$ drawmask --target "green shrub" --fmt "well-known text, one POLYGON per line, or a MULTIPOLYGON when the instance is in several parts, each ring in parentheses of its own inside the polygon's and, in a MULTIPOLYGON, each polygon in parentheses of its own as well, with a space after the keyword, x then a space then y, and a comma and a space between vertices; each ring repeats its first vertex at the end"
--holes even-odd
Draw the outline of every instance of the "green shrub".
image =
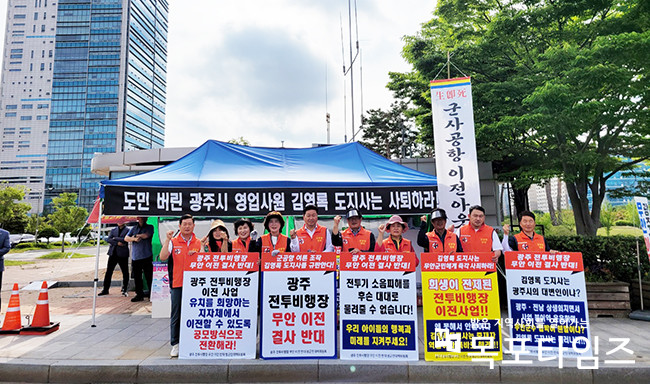
MULTIPOLYGON (((569 252, 582 252, 586 280, 591 282, 602 281, 619 281, 630 282, 638 279, 636 250, 637 244, 637 238, 629 236, 599 236, 595 237, 579 236, 546 236, 547 241, 550 248, 555 250, 569 252)), ((650 272, 650 266, 645 248, 645 243, 641 239, 639 246, 642 272, 642 276, 647 276, 650 272)))
POLYGON ((28 242, 24 243, 19 243, 12 248, 17 249, 35 248, 38 249, 47 249, 49 244, 45 243, 39 243, 28 242))
MULTIPOLYGON (((52 242, 51 244, 54 246, 61 246, 61 241, 56 241, 58 242, 52 242)), ((66 241, 65 244, 65 246, 70 246, 71 244, 70 242, 66 241)))
POLYGON ((632 222, 627 220, 619 220, 614 223, 615 226, 632 226, 636 225, 632 222))

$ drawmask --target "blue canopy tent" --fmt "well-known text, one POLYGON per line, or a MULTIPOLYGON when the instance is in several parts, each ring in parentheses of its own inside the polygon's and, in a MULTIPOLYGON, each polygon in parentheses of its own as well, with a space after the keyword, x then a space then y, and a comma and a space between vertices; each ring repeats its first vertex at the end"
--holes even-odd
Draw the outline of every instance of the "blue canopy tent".
POLYGON ((120 179, 103 181, 101 193, 105 199, 105 215, 178 216, 185 213, 201 216, 248 216, 263 215, 273 209, 288 215, 301 214, 305 204, 316 204, 322 214, 343 214, 352 206, 368 214, 415 213, 428 212, 435 207, 436 177, 400 165, 377 154, 357 143, 300 149, 251 147, 209 140, 192 152, 170 164, 152 171, 120 179))

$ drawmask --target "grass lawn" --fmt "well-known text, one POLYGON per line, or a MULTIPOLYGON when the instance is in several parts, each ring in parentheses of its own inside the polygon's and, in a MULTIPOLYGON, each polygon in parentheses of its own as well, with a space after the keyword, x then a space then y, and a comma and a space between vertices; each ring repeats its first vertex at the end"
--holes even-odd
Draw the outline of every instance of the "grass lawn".
MULTIPOLYGON (((68 252, 52 252, 38 257, 38 259, 60 259, 67 258, 68 252)), ((82 254, 76 253, 72 253, 71 258, 80 258, 95 257, 92 255, 82 254)))
MULTIPOLYGON (((631 226, 615 226, 611 228, 610 235, 639 236, 643 236, 642 230, 639 228, 631 226)), ((606 228, 598 228, 597 235, 600 236, 607 236, 606 228)))
POLYGON ((7 266, 17 266, 30 264, 34 264, 36 262, 30 261, 11 260, 6 260, 5 258, 4 263, 4 265, 7 266))

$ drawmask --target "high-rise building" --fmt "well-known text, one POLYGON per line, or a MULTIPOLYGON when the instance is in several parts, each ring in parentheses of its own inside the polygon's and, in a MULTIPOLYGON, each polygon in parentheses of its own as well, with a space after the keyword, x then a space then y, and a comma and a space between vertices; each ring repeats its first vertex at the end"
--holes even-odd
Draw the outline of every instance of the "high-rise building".
POLYGON ((167 31, 168 4, 166 0, 59 0, 53 77, 52 96, 45 188, 45 204, 62 192, 78 192, 80 205, 90 208, 97 197, 100 177, 91 173, 90 167, 93 154, 98 153, 162 147, 164 143, 164 115, 166 84, 167 31))
POLYGON ((9 113, 10 119, 2 122, 3 146, 0 179, 26 186, 33 191, 40 191, 37 200, 45 205, 62 192, 78 193, 80 205, 90 209, 98 193, 100 177, 91 173, 90 164, 94 154, 138 149, 159 148, 164 145, 164 114, 165 108, 168 8, 168 0, 9 0, 5 56, 12 55, 3 66, 2 114, 9 113), (36 78, 43 71, 43 86, 36 86, 36 78), (46 11, 47 24, 37 23, 46 11), (22 43, 12 44, 22 33, 22 43), (31 47, 42 43, 44 50, 31 47), (8 99, 7 89, 12 89, 12 97, 8 99))
POLYGON ((51 99, 57 7, 56 1, 40 0, 9 0, 7 4, 7 17, 2 65, 2 77, 0 85, 0 133, 2 137, 2 144, 0 150, 0 182, 6 182, 10 185, 27 187, 26 201, 32 205, 32 212, 41 212, 43 200, 51 99))

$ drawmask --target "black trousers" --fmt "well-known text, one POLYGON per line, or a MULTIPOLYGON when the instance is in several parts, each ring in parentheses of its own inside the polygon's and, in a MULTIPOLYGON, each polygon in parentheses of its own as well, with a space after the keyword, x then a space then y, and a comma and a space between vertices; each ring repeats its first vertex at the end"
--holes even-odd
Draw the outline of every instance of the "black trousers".
POLYGON ((129 257, 119 257, 114 255, 110 255, 108 260, 107 267, 104 279, 103 291, 108 292, 111 285, 112 275, 116 266, 119 265, 121 271, 123 276, 122 285, 122 292, 126 292, 128 287, 129 277, 129 272, 128 265, 129 257))
POLYGON ((148 259, 132 260, 132 275, 134 279, 135 285, 135 291, 137 296, 144 296, 143 283, 143 273, 146 280, 149 291, 151 290, 152 279, 153 269, 152 258, 146 258, 148 259))

